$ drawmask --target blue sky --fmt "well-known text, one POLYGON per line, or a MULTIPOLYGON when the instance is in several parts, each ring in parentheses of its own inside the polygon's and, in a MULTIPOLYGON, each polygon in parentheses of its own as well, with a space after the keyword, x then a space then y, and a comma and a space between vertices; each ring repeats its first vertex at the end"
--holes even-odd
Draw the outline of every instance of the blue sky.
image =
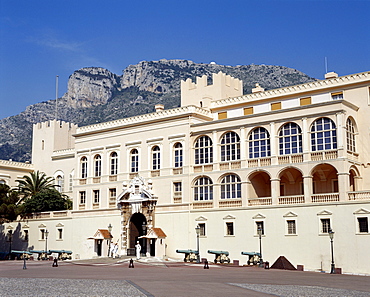
POLYGON ((59 74, 59 96, 66 92, 68 78, 74 71, 83 67, 100 66, 120 75, 127 66, 144 60, 175 59, 187 59, 199 63, 207 63, 214 61, 219 64, 232 65, 263 64, 280 65, 295 68, 313 77, 322 79, 325 71, 325 57, 328 57, 328 70, 343 75, 370 70, 370 0, 339 1, 335 0, 308 1, 300 0, 289 1, 279 0, 264 1, 232 0, 163 1, 159 0, 140 1, 112 0, 99 1, 93 0, 45 0, 0 0, 0 118, 11 116, 23 111, 28 105, 55 98, 55 77, 59 74))

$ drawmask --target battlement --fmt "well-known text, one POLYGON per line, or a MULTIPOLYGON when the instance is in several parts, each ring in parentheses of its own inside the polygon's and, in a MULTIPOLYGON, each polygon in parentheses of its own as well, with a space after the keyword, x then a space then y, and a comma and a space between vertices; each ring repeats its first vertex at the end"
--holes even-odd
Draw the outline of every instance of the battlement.
POLYGON ((218 74, 213 73, 212 76, 213 83, 208 86, 207 77, 208 76, 204 75, 196 78, 196 84, 189 78, 185 81, 181 81, 181 106, 193 105, 205 108, 209 108, 211 100, 215 100, 226 99, 224 98, 243 96, 243 86, 242 81, 238 79, 225 74, 220 71, 218 74))
POLYGON ((57 120, 48 120, 48 121, 36 123, 37 124, 33 124, 33 129, 43 129, 54 128, 71 129, 75 129, 79 126, 78 125, 71 123, 63 121, 57 120))

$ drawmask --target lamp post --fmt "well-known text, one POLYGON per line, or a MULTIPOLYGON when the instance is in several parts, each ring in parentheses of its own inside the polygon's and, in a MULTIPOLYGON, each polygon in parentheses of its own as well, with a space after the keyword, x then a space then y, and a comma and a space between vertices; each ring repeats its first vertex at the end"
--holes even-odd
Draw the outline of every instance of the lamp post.
POLYGON ((11 253, 12 243, 12 239, 13 233, 12 235, 12 230, 9 230, 8 232, 9 248, 9 260, 11 260, 11 253))
POLYGON ((46 229, 45 232, 45 251, 47 255, 47 243, 49 231, 46 229))
POLYGON ((261 226, 258 226, 257 233, 258 233, 259 241, 260 258, 260 266, 261 266, 263 262, 262 253, 262 230, 261 226))
POLYGON ((329 235, 331 243, 331 269, 330 274, 335 274, 335 267, 334 260, 333 243, 334 233, 331 228, 330 230, 329 228, 329 235))
MULTIPOLYGON (((146 240, 147 239, 143 238, 143 243, 142 254, 146 255, 147 249, 146 240)), ((144 237, 146 234, 147 226, 145 220, 142 225, 143 235, 144 237)))
POLYGON ((197 238, 197 258, 196 263, 200 263, 200 259, 199 244, 200 229, 201 229, 199 225, 200 224, 198 224, 195 229, 197 238))
POLYGON ((110 238, 109 236, 108 247, 108 256, 107 254, 108 258, 111 252, 111 247, 112 235, 111 237, 112 226, 110 222, 107 228, 109 232, 110 238))

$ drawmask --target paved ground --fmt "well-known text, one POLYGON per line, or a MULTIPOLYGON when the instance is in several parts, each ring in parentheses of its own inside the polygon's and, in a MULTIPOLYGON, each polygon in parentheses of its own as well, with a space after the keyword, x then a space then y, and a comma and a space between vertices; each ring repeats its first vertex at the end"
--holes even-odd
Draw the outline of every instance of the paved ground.
POLYGON ((210 265, 210 269, 204 269, 203 265, 172 262, 134 262, 135 268, 128 268, 128 259, 123 262, 109 259, 68 262, 60 262, 58 267, 52 267, 52 262, 46 261, 27 261, 27 269, 23 270, 23 261, 0 261, 0 296, 165 296, 253 296, 257 297, 276 296, 354 296, 359 297, 370 296, 370 277, 366 276, 338 275, 332 275, 323 273, 273 270, 266 270, 260 268, 210 265))

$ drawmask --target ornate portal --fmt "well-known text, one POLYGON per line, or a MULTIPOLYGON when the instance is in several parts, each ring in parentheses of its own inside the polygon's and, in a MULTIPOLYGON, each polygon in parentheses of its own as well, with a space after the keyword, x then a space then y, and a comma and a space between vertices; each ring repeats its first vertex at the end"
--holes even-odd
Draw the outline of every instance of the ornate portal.
POLYGON ((145 181, 142 177, 136 176, 128 183, 123 181, 123 191, 117 198, 117 205, 121 212, 121 254, 123 255, 128 254, 128 250, 134 248, 135 244, 139 237, 145 235, 146 228, 151 229, 154 225, 154 209, 157 202, 157 198, 153 193, 152 180, 145 181))

